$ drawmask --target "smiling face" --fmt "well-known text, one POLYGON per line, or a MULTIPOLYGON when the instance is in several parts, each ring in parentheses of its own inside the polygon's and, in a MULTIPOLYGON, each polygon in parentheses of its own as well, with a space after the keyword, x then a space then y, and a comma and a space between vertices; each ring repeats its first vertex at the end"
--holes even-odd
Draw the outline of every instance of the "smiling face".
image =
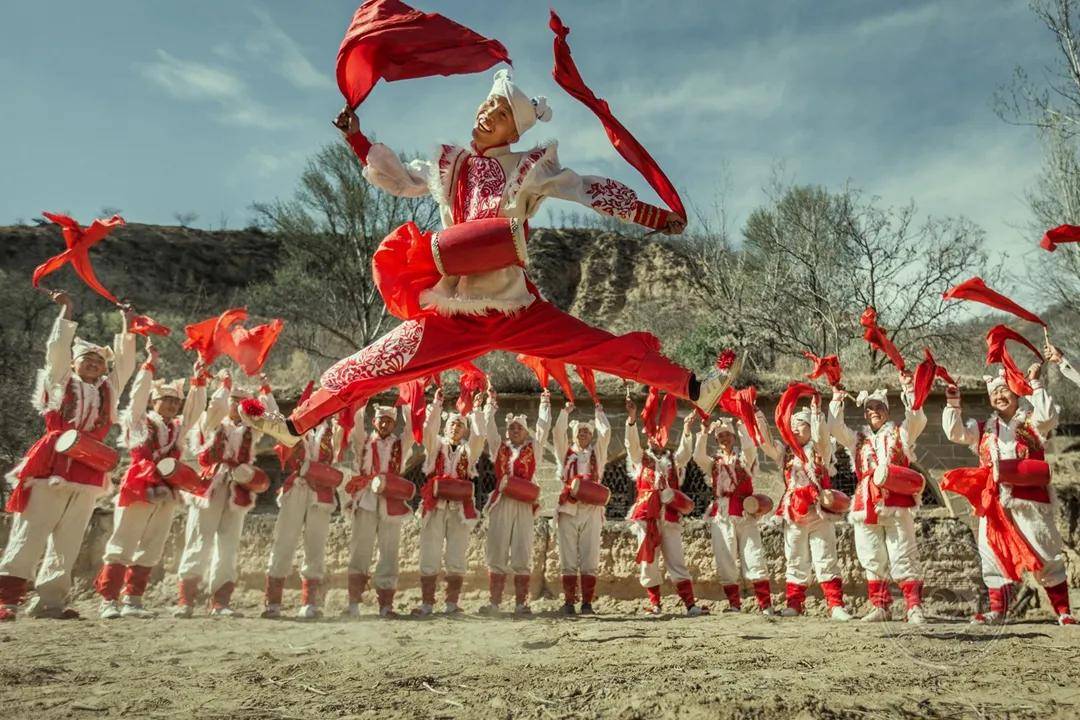
POLYGON ((888 407, 882 402, 875 400, 867 401, 864 411, 864 416, 873 431, 877 431, 888 419, 888 407))
POLYGON ((798 445, 803 446, 811 440, 811 429, 809 424, 805 422, 798 422, 793 428, 793 433, 798 445))
POLYGON ((89 383, 93 383, 100 379, 107 371, 107 364, 104 358, 97 353, 90 352, 83 355, 73 361, 72 366, 74 371, 82 381, 89 383))
POLYGON ((718 431, 715 436, 718 444, 725 452, 730 454, 733 450, 736 438, 734 434, 728 431, 718 431))
POLYGON ((1001 417, 1007 420, 1011 418, 1018 408, 1018 397, 1005 385, 1001 385, 993 390, 990 396, 990 404, 1001 417))
POLYGON ((472 131, 472 139, 477 148, 484 149, 512 143, 519 139, 513 115, 509 103, 505 97, 497 96, 491 96, 478 108, 472 131))
POLYGON ((587 425, 579 425, 576 434, 576 441, 579 448, 586 448, 591 444, 593 437, 593 432, 587 425))
POLYGON ((520 422, 511 422, 507 429, 507 436, 511 443, 515 445, 521 445, 528 439, 528 431, 520 422))
POLYGON ((182 406, 180 399, 172 396, 164 396, 156 399, 152 402, 152 406, 155 412, 167 421, 171 420, 177 416, 182 406))
POLYGON ((449 439, 452 444, 458 444, 463 440, 466 432, 466 426, 464 421, 460 419, 454 419, 448 424, 447 434, 449 439))
POLYGON ((386 438, 393 432, 396 427, 396 418, 389 416, 382 416, 375 420, 374 425, 376 432, 380 438, 386 438))

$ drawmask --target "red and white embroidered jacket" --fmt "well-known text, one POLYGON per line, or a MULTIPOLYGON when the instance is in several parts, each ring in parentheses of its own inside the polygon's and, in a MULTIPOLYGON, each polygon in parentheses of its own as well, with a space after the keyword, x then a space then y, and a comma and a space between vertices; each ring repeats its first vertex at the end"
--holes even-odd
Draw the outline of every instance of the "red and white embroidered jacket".
POLYGON ((470 427, 467 437, 455 445, 444 435, 439 433, 443 418, 442 409, 433 403, 428 408, 423 436, 425 458, 422 470, 428 478, 421 490, 421 514, 425 516, 439 507, 459 510, 467 521, 476 519, 477 515, 474 498, 462 503, 434 498, 434 481, 440 478, 450 478, 474 482, 477 476, 476 463, 486 441, 486 428, 491 419, 492 407, 490 403, 484 411, 473 410, 466 420, 470 427))
POLYGON ((368 434, 364 434, 364 408, 358 409, 355 424, 359 438, 354 444, 354 457, 357 463, 360 481, 354 485, 351 500, 353 507, 376 511, 382 508, 388 516, 399 517, 408 514, 410 510, 405 502, 391 498, 382 498, 383 502, 370 490, 370 480, 381 474, 401 475, 402 470, 415 445, 412 429, 411 413, 407 404, 402 409, 403 422, 400 433, 392 433, 383 439, 374 429, 368 434))
MULTIPOLYGON (((724 516, 743 517, 743 500, 754 493, 753 478, 758 468, 758 451, 744 425, 740 422, 738 426, 739 450, 729 453, 719 446, 714 454, 708 452, 709 433, 704 426, 698 435, 694 451, 694 460, 711 481, 714 499, 707 512, 708 517, 724 516)), ((757 420, 760 428, 765 425, 764 416, 758 413, 757 420)))
MULTIPOLYGON (((576 513, 577 500, 570 495, 570 486, 576 478, 581 477, 597 483, 602 483, 607 460, 611 433, 611 426, 601 406, 596 404, 594 414, 594 426, 593 439, 588 447, 582 448, 577 443, 577 423, 569 423, 569 412, 564 407, 560 412, 552 433, 552 441, 556 458, 559 462, 558 471, 563 487, 558 500, 559 512, 566 514, 576 513)), ((600 506, 594 506, 601 512, 600 506)))
MULTIPOLYGON (((1033 393, 1022 404, 1009 421, 1004 421, 995 411, 984 424, 971 419, 964 422, 960 406, 947 405, 943 412, 942 424, 948 438, 953 442, 969 446, 979 457, 981 467, 991 467, 996 481, 999 461, 1013 459, 1045 459, 1045 441, 1058 423, 1060 409, 1039 381, 1032 381, 1033 393)), ((1043 503, 1051 503, 1049 487, 1014 487, 1004 484, 998 484, 999 499, 1007 508, 1014 499, 1043 503)))
MULTIPOLYGON (((372 184, 393 195, 415 197, 431 194, 438 203, 444 228, 465 221, 496 217, 513 218, 525 222, 537 213, 546 198, 555 198, 576 202, 603 214, 655 228, 666 219, 666 212, 640 202, 632 189, 612 179, 596 176, 583 176, 561 166, 555 141, 526 151, 513 151, 507 146, 490 148, 481 153, 455 145, 440 145, 431 160, 419 159, 403 164, 397 154, 384 145, 376 143, 370 149, 353 146, 359 157, 368 152, 363 175, 372 184)), ((465 276, 447 276, 421 296, 422 301, 444 313, 478 313, 487 310, 509 312, 529 306, 537 297, 521 268, 513 266, 491 272, 465 276)))
POLYGON ((84 382, 72 369, 72 346, 78 324, 65 318, 62 312, 55 321, 46 344, 46 364, 38 373, 32 404, 44 416, 45 433, 28 451, 7 478, 16 486, 8 502, 8 511, 21 512, 28 501, 32 486, 40 482, 55 484, 66 483, 95 496, 106 492, 106 474, 74 461, 55 451, 56 440, 67 430, 75 429, 102 443, 118 417, 118 398, 131 377, 135 363, 135 337, 131 334, 119 334, 114 337, 112 366, 109 371, 94 383, 84 382))
POLYGON ((121 482, 117 504, 124 507, 136 502, 149 502, 148 491, 152 488, 162 488, 175 495, 174 491, 165 483, 157 472, 156 463, 167 457, 180 459, 184 445, 184 440, 206 403, 205 379, 193 378, 180 415, 168 421, 148 407, 156 369, 147 362, 136 375, 130 391, 129 404, 121 415, 121 429, 120 444, 130 449, 131 462, 121 482))
POLYGON ((802 449, 807 461, 801 459, 785 444, 776 442, 770 433, 766 433, 760 449, 782 469, 785 485, 785 491, 777 507, 776 514, 792 522, 809 523, 822 517, 818 507, 818 497, 821 490, 831 489, 830 470, 833 464, 833 450, 826 419, 822 412, 811 413, 811 438, 802 449))
MULTIPOLYGON (((494 490, 488 497, 487 506, 489 510, 502 500, 500 489, 503 482, 512 476, 533 482, 536 470, 543 457, 543 452, 551 426, 551 414, 550 397, 541 396, 535 430, 521 446, 514 446, 508 438, 500 438, 495 415, 497 407, 493 401, 489 401, 485 417, 488 421, 486 429, 487 446, 493 465, 496 481, 494 490)), ((539 509, 539 504, 533 504, 534 513, 539 509)), ((509 502, 519 502, 510 498, 509 502)))
POLYGON ((888 508, 915 507, 919 500, 910 496, 882 493, 874 480, 885 477, 891 464, 906 467, 915 459, 916 441, 926 427, 927 421, 924 410, 912 410, 913 392, 905 389, 901 395, 905 410, 905 419, 899 425, 889 419, 876 432, 867 424, 855 432, 848 428, 844 419, 844 396, 834 396, 829 409, 830 434, 849 452, 858 481, 850 514, 853 519, 876 525, 879 513, 890 512, 888 508))
POLYGON ((669 522, 681 522, 681 516, 673 510, 662 506, 660 499, 661 491, 665 488, 679 489, 693 452, 693 435, 684 428, 676 452, 665 449, 656 453, 649 447, 643 448, 636 424, 626 426, 625 443, 627 454, 628 473, 635 479, 636 495, 635 503, 629 511, 627 520, 650 520, 662 517, 669 522))

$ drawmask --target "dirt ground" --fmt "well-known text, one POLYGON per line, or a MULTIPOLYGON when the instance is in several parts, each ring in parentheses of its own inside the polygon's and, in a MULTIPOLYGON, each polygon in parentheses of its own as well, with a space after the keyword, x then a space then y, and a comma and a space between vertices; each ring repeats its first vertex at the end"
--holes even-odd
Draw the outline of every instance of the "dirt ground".
MULTIPOLYGON (((1074 718, 1080 715, 1080 631, 1043 621, 988 628, 973 627, 956 619, 936 618, 918 630, 900 623, 839 625, 819 616, 772 620, 750 612, 687 619, 666 599, 674 614, 653 620, 637 613, 637 602, 602 600, 596 618, 565 619, 555 614, 556 600, 535 600, 536 615, 528 620, 479 618, 480 594, 464 598, 468 613, 453 618, 378 620, 369 605, 361 620, 271 621, 257 619, 259 593, 245 592, 239 605, 249 615, 241 619, 96 620, 94 601, 78 604, 88 619, 79 621, 19 620, 0 629, 0 716, 14 718, 318 718, 681 718, 1074 718)), ((342 602, 331 597, 328 612, 336 612, 342 602)))

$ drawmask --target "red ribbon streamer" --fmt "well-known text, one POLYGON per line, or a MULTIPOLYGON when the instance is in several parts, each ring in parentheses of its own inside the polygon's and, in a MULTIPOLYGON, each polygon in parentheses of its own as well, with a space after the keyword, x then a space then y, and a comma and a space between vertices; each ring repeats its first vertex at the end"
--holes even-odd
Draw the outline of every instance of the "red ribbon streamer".
POLYGON ((651 387, 642 410, 641 417, 646 435, 659 446, 666 446, 668 440, 670 427, 677 414, 677 399, 674 395, 666 394, 661 400, 659 388, 651 387))
POLYGON ((1003 367, 1006 381, 1013 393, 1023 396, 1028 396, 1032 394, 1033 390, 1025 375, 1008 351, 1006 343, 1011 340, 1020 343, 1028 348, 1042 361, 1043 357, 1036 347, 1020 334, 1004 325, 997 325, 989 330, 986 337, 987 349, 986 364, 1000 363, 1003 367))
POLYGON ((247 319, 247 311, 242 308, 233 308, 225 311, 216 317, 212 317, 185 327, 186 339, 182 345, 183 349, 196 351, 205 364, 211 364, 222 352, 222 344, 232 326, 247 319))
POLYGON ((831 387, 840 386, 842 371, 837 355, 829 355, 820 357, 808 351, 804 351, 802 355, 813 363, 813 367, 810 373, 805 376, 809 379, 816 379, 824 376, 831 387))
POLYGON ((721 396, 719 403, 723 411, 740 419, 755 445, 759 447, 764 440, 758 425, 756 415, 757 411, 756 405, 757 393, 756 387, 749 386, 740 390, 735 390, 729 386, 721 396))
POLYGON ((976 276, 943 293, 943 299, 967 300, 983 304, 1045 327, 1046 323, 1037 315, 1019 305, 1007 297, 989 288, 981 278, 976 276))
POLYGON ((807 458, 803 448, 797 441, 791 428, 791 420, 795 408, 800 399, 807 397, 819 397, 818 391, 812 386, 807 383, 796 383, 792 382, 785 390, 777 404, 774 415, 777 428, 781 437, 801 461, 806 462, 807 458))
POLYGON ((122 217, 115 215, 106 220, 95 219, 88 228, 83 229, 73 218, 62 214, 43 212, 44 217, 61 227, 67 249, 47 260, 35 269, 32 276, 32 285, 37 289, 41 280, 69 262, 76 274, 93 290, 113 304, 119 304, 117 298, 100 283, 90 261, 89 249, 106 238, 114 228, 126 224, 122 217))
POLYGON ((948 385, 956 385, 955 381, 943 366, 938 365, 929 348, 924 348, 924 360, 916 368, 913 381, 914 395, 912 409, 917 411, 922 408, 932 388, 935 379, 940 379, 948 385))
POLYGON ((1039 246, 1050 252, 1054 252, 1058 245, 1067 243, 1080 242, 1080 226, 1071 225, 1065 224, 1048 230, 1044 235, 1039 246))
POLYGON ((865 328, 864 338, 871 346, 885 354, 894 365, 902 372, 906 371, 905 361, 893 342, 889 338, 884 330, 877 322, 877 313, 873 307, 867 307, 860 319, 860 324, 865 328))
POLYGON ((135 315, 128 321, 128 330, 130 333, 140 335, 145 337, 151 334, 162 336, 167 336, 171 333, 171 329, 158 323, 148 316, 144 315, 135 315))
POLYGON ((555 33, 553 78, 563 89, 586 106, 598 117, 613 147, 624 159, 640 173, 670 210, 686 221, 687 215, 680 197, 671 182, 648 152, 624 126, 613 115, 606 101, 597 97, 585 83, 573 59, 566 38, 570 31, 555 12, 551 11, 549 27, 555 33))
POLYGON ((462 373, 459 382, 459 395, 456 402, 457 411, 464 416, 473 411, 473 398, 476 393, 484 391, 488 385, 488 376, 470 361, 456 368, 462 373))
POLYGON ((574 366, 575 373, 579 378, 590 396, 594 404, 599 404, 600 402, 597 390, 595 372, 590 368, 579 365, 574 366))

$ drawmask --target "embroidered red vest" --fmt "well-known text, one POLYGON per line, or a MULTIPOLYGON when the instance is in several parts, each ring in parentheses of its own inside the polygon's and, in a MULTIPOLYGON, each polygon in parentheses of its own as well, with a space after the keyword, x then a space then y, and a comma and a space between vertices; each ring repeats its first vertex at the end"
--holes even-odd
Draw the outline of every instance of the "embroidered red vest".
MULTIPOLYGON (((665 484, 655 482, 657 473, 656 460, 651 453, 646 451, 642 455, 636 480, 636 497, 635 504, 631 512, 630 519, 635 520, 659 518, 661 509, 660 494, 657 485, 664 486, 665 484)), ((665 449, 663 456, 667 458, 669 463, 666 480, 666 486, 675 489, 679 489, 679 478, 673 455, 665 449)), ((678 522, 680 518, 679 513, 664 507, 664 518, 670 522, 678 522)))
MULTIPOLYGON (((422 514, 425 515, 437 508, 438 500, 434 495, 434 481, 441 477, 447 477, 464 480, 469 480, 469 466, 470 462, 467 446, 463 448, 455 467, 447 469, 446 464, 447 453, 449 446, 444 440, 440 447, 433 466, 426 481, 421 489, 421 504, 422 514)), ((463 503, 464 514, 467 519, 473 519, 477 517, 474 502, 471 498, 463 503)))
POLYGON ((534 443, 531 439, 523 446, 516 459, 511 464, 512 449, 508 442, 503 442, 496 453, 493 465, 497 484, 488 499, 488 505, 490 506, 497 502, 501 495, 500 488, 502 482, 510 477, 520 478, 532 481, 536 468, 536 459, 534 451, 534 443))
MULTIPOLYGON (((808 514, 810 509, 817 501, 819 491, 818 487, 812 484, 804 486, 795 487, 795 474, 805 472, 804 470, 796 470, 795 465, 797 459, 790 448, 785 448, 784 463, 784 469, 785 491, 777 508, 775 514, 794 521, 801 519, 808 514)), ((826 466, 815 449, 811 461, 813 478, 821 489, 831 489, 831 483, 826 466)))
MULTIPOLYGON (((884 493, 871 481, 881 460, 877 456, 872 437, 861 430, 856 435, 855 450, 853 460, 854 468, 858 481, 852 507, 854 512, 867 512, 867 520, 870 525, 876 523, 876 512, 872 509, 882 502, 887 507, 915 507, 916 499, 912 496, 884 493)), ((886 443, 889 447, 889 457, 885 460, 886 464, 908 467, 910 462, 904 450, 900 427, 893 423, 886 436, 886 443)))
POLYGON ((715 499, 708 514, 711 517, 717 516, 719 509, 719 503, 723 497, 728 497, 728 515, 739 517, 743 516, 743 499, 753 494, 753 484, 752 477, 743 465, 741 459, 737 458, 732 462, 725 462, 721 457, 716 457, 713 462, 711 473, 713 491, 715 499), (721 474, 734 473, 734 486, 732 490, 726 491, 722 489, 724 479, 721 474))
MULTIPOLYGON (((1015 429, 1016 439, 1016 458, 1023 459, 1045 460, 1045 447, 1029 417, 1015 429)), ((998 433, 996 425, 1001 421, 996 418, 979 426, 981 436, 978 448, 978 454, 981 467, 993 467, 993 458, 991 451, 991 443, 997 443, 998 433)), ((1014 498, 1043 503, 1050 503, 1049 487, 1011 487, 1011 493, 1014 498)))
MULTIPOLYGON (((396 438, 391 446, 390 456, 387 461, 385 473, 400 476, 403 459, 402 443, 400 438, 396 438)), ((403 501, 392 498, 386 498, 386 504, 387 514, 391 516, 399 516, 409 513, 409 506, 403 501)), ((375 473, 383 472, 381 460, 378 449, 378 443, 374 440, 370 440, 369 447, 371 462, 370 466, 375 473)))
POLYGON ((156 423, 148 417, 145 420, 147 436, 143 443, 131 449, 130 454, 132 461, 123 477, 117 502, 119 506, 126 507, 136 502, 149 502, 146 492, 149 488, 165 484, 157 472, 156 463, 166 457, 179 458, 181 454, 179 439, 181 421, 178 417, 164 423, 166 438, 163 445, 161 441, 156 423))
MULTIPOLYGON (((288 493, 299 478, 299 472, 307 455, 307 445, 305 441, 289 459, 288 466, 293 471, 286 479, 279 491, 280 496, 288 493)), ((313 461, 325 464, 332 464, 334 460, 333 434, 328 430, 322 433, 316 457, 313 461)), ((316 494, 317 502, 321 504, 334 505, 334 490, 326 487, 309 486, 316 494)))

